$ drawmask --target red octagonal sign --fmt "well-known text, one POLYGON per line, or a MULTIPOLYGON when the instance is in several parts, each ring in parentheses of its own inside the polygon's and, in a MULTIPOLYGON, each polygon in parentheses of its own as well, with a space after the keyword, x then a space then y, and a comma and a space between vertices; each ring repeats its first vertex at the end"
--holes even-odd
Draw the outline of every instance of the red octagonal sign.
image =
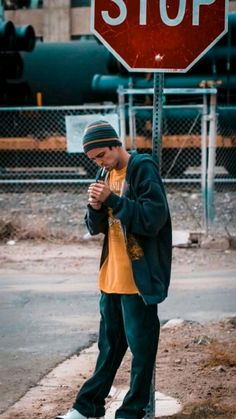
POLYGON ((93 0, 91 10, 91 30, 129 71, 187 72, 227 31, 228 0, 93 0))

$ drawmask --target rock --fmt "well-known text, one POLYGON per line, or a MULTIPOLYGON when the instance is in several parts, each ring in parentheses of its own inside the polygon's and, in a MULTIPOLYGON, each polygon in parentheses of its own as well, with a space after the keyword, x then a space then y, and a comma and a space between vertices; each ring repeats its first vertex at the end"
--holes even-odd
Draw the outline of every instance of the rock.
POLYGON ((197 343, 199 345, 209 345, 211 341, 210 340, 206 335, 201 335, 203 336, 199 336, 195 338, 194 339, 194 343, 197 343))
POLYGON ((189 241, 193 247, 199 247, 201 242, 204 235, 204 233, 200 231, 192 231, 191 233, 190 231, 189 237, 189 241))
POLYGON ((7 240, 7 245, 12 246, 16 244, 16 241, 14 240, 9 240, 8 242, 7 240))
POLYGON ((218 366, 214 369, 218 372, 224 372, 227 370, 221 365, 218 366))
POLYGON ((189 231, 181 230, 174 230, 173 233, 173 244, 174 248, 176 246, 180 247, 184 246, 188 246, 189 242, 189 231))
POLYGON ((202 238, 200 246, 205 249, 212 249, 225 251, 225 250, 229 249, 230 245, 230 242, 228 238, 226 237, 217 237, 207 236, 209 237, 202 238))
POLYGON ((170 320, 162 326, 162 329, 166 329, 170 328, 169 329, 182 326, 185 322, 185 320, 184 319, 180 319, 176 318, 177 319, 172 319, 170 320))
POLYGON ((233 317, 225 319, 225 323, 229 325, 234 328, 236 328, 236 317, 233 317))
POLYGON ((85 235, 84 233, 83 240, 86 241, 99 241, 104 237, 102 236, 104 235, 100 234, 93 236, 88 232, 85 235))
POLYGON ((199 194, 195 193, 192 193, 190 196, 191 199, 194 200, 199 200, 199 194))

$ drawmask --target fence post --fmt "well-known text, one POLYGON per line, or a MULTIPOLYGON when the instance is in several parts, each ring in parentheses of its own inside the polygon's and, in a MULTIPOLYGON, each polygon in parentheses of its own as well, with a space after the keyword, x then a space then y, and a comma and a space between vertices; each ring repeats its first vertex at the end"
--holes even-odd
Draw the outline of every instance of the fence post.
POLYGON ((125 109, 125 96, 123 92, 123 86, 119 86, 118 91, 119 110, 120 122, 120 137, 122 142, 125 147, 126 145, 126 134, 125 109))
MULTIPOLYGON (((133 94, 130 92, 128 95, 128 101, 129 105, 128 109, 129 121, 129 132, 131 145, 131 149, 135 149, 135 135, 134 124, 133 105, 133 94)), ((132 79, 130 79, 129 83, 129 87, 131 90, 133 86, 132 79)))
POLYGON ((208 234, 208 228, 207 205, 207 139, 208 115, 207 96, 205 93, 203 96, 203 110, 201 124, 201 189, 202 193, 203 213, 203 226, 205 234, 208 234))
POLYGON ((207 222, 210 228, 212 225, 215 213, 214 202, 214 180, 215 172, 216 150, 216 130, 217 132, 216 125, 216 94, 211 94, 210 99, 210 103, 209 126, 209 132, 208 155, 207 179, 207 222))
POLYGON ((153 116, 152 139, 152 154, 154 159, 158 161, 159 169, 160 174, 161 172, 161 153, 162 131, 163 107, 163 100, 164 78, 164 73, 154 73, 154 85, 153 108, 153 116))

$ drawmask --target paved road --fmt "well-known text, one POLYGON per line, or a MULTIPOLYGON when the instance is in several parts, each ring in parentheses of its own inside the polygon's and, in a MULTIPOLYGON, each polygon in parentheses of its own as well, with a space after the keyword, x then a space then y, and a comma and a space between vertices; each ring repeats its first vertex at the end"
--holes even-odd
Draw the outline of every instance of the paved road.
MULTIPOLYGON (((96 290, 96 272, 97 266, 89 265, 85 263, 77 274, 42 274, 4 271, 0 270, 0 335, 1 339, 0 354, 0 412, 4 410, 16 400, 31 386, 35 385, 38 380, 57 364, 61 362, 71 354, 79 351, 96 339, 99 318, 98 307, 99 294, 96 290)), ((187 274, 174 273, 169 297, 160 307, 160 316, 162 321, 178 317, 191 320, 204 321, 215 320, 236 314, 236 271, 223 271, 187 274)))
POLYGON ((223 271, 205 272, 197 272, 189 274, 175 273, 172 278, 170 292, 168 298, 160 306, 159 312, 162 320, 166 320, 179 317, 188 320, 193 320, 201 322, 210 321, 216 321, 226 317, 236 315, 236 270, 221 270, 223 271))

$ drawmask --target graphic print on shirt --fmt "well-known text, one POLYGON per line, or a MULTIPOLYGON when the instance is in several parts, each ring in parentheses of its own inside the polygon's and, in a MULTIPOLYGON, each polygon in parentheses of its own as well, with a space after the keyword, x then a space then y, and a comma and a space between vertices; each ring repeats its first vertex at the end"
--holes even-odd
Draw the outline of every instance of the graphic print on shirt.
MULTIPOLYGON (((108 236, 108 256, 101 268, 99 276, 99 284, 101 290, 108 293, 131 294, 136 294, 138 291, 134 281, 131 262, 127 251, 125 235, 120 220, 114 217, 110 207, 108 210, 108 223, 109 227, 108 236)), ((126 168, 125 168, 118 171, 112 170, 109 177, 109 186, 112 192, 119 196, 122 194, 123 187, 125 182, 126 168)))
MULTIPOLYGON (((108 223, 111 235, 111 240, 114 241, 125 240, 124 234, 120 220, 115 218, 112 213, 112 211, 110 207, 108 210, 109 219, 108 217, 108 223)), ((112 182, 109 182, 109 186, 111 191, 115 193, 116 195, 120 196, 122 188, 124 181, 123 179, 119 180, 116 180, 112 182)))

